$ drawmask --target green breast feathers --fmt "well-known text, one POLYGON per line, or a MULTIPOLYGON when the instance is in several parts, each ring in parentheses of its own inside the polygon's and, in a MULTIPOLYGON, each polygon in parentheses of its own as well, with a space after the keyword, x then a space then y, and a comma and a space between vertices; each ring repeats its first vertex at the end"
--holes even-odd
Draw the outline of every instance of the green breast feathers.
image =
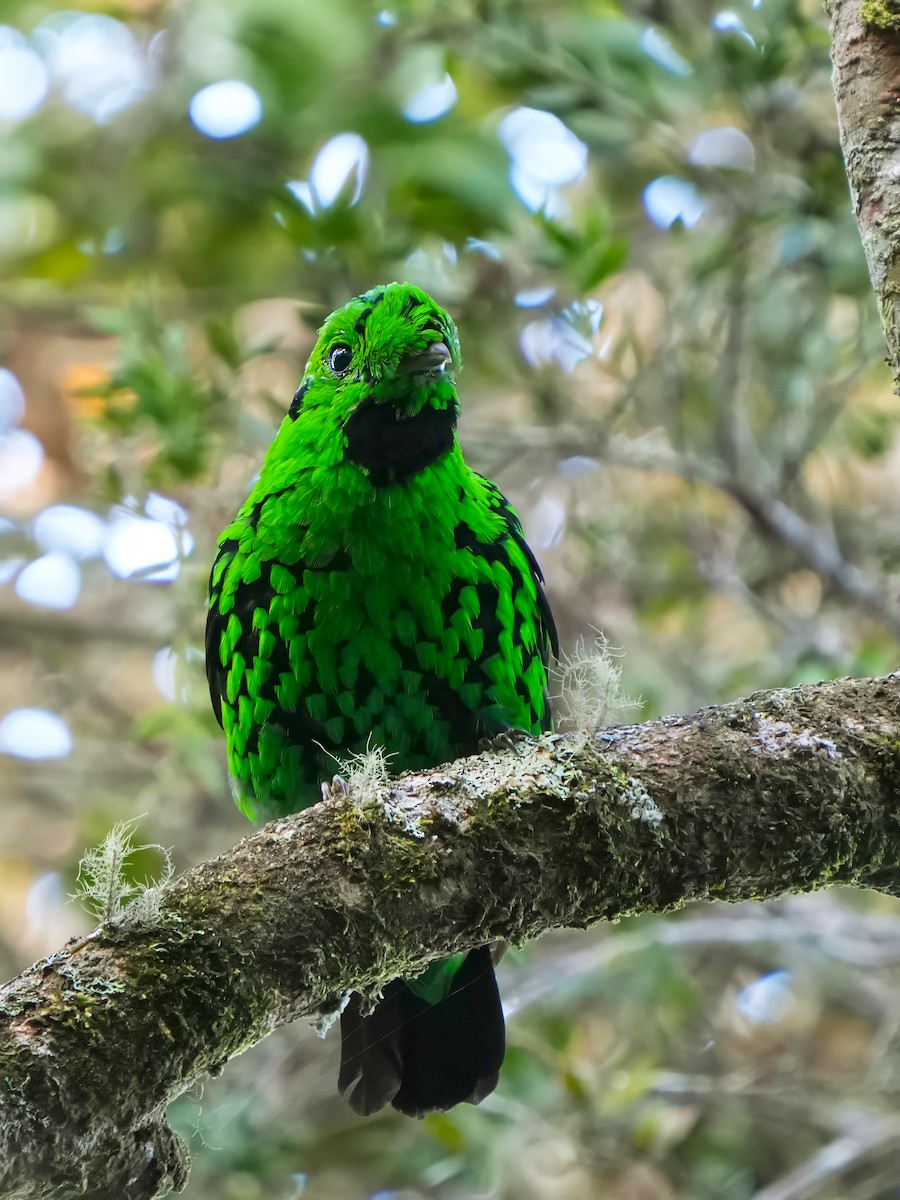
POLYGON ((294 811, 319 799, 318 783, 336 772, 335 761, 375 744, 387 750, 392 771, 431 766, 476 750, 480 739, 514 727, 536 733, 548 728, 547 661, 555 636, 538 566, 524 539, 517 515, 496 487, 466 466, 456 437, 458 341, 451 319, 421 291, 396 283, 361 296, 327 319, 294 402, 267 454, 259 479, 237 517, 223 532, 211 576, 206 662, 213 705, 227 736, 229 765, 239 806, 254 819, 294 811))

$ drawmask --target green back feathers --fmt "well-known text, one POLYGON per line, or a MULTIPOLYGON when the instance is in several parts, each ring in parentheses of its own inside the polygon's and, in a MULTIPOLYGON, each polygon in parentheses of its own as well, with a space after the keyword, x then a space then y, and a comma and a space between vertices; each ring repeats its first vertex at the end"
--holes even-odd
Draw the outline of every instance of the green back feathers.
POLYGON ((546 665, 553 631, 537 568, 515 514, 495 486, 467 467, 456 439, 458 340, 452 320, 425 293, 407 284, 391 284, 351 301, 324 323, 294 402, 269 450, 259 479, 234 522, 223 532, 210 583, 207 664, 213 703, 225 730, 238 804, 253 818, 296 810, 318 799, 317 783, 337 769, 328 754, 343 758, 373 742, 387 749, 394 770, 433 765, 476 749, 480 738, 514 726, 537 732, 548 727, 546 665))

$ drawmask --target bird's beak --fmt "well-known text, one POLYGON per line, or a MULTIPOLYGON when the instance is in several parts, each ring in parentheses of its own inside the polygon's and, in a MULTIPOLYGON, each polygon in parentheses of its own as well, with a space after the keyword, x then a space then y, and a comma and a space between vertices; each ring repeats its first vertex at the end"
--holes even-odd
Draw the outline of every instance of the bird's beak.
POLYGON ((451 352, 444 342, 436 342, 431 344, 421 353, 409 355, 401 360, 396 370, 396 374, 423 374, 440 372, 451 360, 451 352))

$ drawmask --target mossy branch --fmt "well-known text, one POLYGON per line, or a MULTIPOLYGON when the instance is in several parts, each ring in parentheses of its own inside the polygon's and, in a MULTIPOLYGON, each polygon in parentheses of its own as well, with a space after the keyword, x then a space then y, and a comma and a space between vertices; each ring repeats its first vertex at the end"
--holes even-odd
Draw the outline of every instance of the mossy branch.
POLYGON ((165 1106, 199 1078, 295 1017, 333 1010, 344 989, 376 990, 393 976, 419 972, 430 959, 497 938, 518 942, 562 925, 582 927, 629 913, 660 912, 697 899, 744 900, 818 888, 836 882, 900 890, 900 674, 874 680, 845 680, 765 693, 726 706, 594 734, 548 737, 392 781, 371 800, 341 793, 301 814, 271 823, 224 855, 179 877, 161 895, 157 922, 107 922, 0 988, 0 1195, 27 1200, 53 1196, 143 1200, 182 1188, 189 1170, 186 1149, 165 1123, 165 1106))

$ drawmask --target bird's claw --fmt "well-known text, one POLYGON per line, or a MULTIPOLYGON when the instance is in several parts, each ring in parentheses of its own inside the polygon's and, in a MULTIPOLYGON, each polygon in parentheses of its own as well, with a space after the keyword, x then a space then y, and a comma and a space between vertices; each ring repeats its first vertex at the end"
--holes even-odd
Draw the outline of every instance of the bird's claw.
POLYGON ((478 746, 480 752, 506 750, 518 753, 522 742, 532 742, 532 735, 525 730, 517 729, 507 729, 492 737, 485 737, 480 740, 478 746))
POLYGON ((346 798, 350 793, 350 786, 347 780, 341 776, 336 774, 332 778, 331 782, 323 781, 320 786, 321 788, 322 799, 326 801, 333 799, 337 799, 346 798))

